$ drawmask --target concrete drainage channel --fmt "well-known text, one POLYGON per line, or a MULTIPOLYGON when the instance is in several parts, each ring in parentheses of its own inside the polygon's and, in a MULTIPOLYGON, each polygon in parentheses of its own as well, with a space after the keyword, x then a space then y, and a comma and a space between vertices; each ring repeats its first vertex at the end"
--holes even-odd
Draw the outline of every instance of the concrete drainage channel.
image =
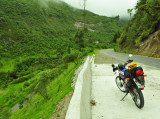
POLYGON ((92 57, 87 57, 87 59, 84 64, 82 69, 78 76, 77 81, 75 87, 74 93, 70 102, 67 113, 65 119, 91 119, 91 104, 90 106, 91 94, 91 65, 94 61, 94 56, 92 57))

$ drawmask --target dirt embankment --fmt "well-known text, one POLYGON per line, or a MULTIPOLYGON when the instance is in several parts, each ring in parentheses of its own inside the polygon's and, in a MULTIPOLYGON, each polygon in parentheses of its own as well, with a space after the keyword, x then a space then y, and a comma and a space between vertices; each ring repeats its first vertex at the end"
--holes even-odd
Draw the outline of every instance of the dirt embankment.
POLYGON ((65 119, 66 114, 70 101, 73 94, 73 91, 71 92, 67 95, 60 101, 56 107, 56 109, 53 113, 53 115, 50 115, 52 116, 48 119, 65 119))
POLYGON ((160 57, 160 30, 159 30, 153 34, 144 42, 140 45, 140 49, 136 50, 142 54, 144 54, 155 57, 160 57))
MULTIPOLYGON (((92 24, 85 24, 88 28, 89 31, 95 32, 96 30, 89 27, 92 27, 96 25, 102 25, 101 21, 100 23, 92 24)), ((77 22, 73 25, 78 29, 79 28, 83 28, 84 27, 84 23, 80 22, 77 22)))

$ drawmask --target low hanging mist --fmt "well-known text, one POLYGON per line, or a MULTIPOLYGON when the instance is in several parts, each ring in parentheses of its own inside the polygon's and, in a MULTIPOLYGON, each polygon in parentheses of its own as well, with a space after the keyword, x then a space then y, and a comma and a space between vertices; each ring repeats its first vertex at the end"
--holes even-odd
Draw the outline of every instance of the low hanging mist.
MULTIPOLYGON (((87 0, 87 4, 86 9, 97 14, 106 16, 113 17, 118 15, 122 18, 129 18, 129 14, 127 12, 128 9, 130 9, 134 8, 137 3, 138 0, 87 0)), ((72 6, 74 6, 74 7, 82 9, 83 7, 83 0, 62 0, 64 1, 72 6)))
POLYGON ((37 0, 39 4, 43 7, 48 7, 48 3, 51 2, 57 3, 61 3, 61 0, 37 0))

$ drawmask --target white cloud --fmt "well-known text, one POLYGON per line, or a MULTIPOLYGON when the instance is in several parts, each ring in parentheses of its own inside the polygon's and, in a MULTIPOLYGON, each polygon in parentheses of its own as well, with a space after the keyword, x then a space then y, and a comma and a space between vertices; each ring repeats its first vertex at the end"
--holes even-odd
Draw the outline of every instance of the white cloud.
MULTIPOLYGON (((110 16, 114 16, 121 15, 119 16, 124 17, 129 16, 127 12, 127 9, 133 8, 136 4, 138 0, 87 0, 87 7, 86 5, 87 10, 88 10, 100 15, 110 16)), ((83 0, 62 0, 64 1, 72 6, 76 7, 77 8, 82 8, 83 0)))

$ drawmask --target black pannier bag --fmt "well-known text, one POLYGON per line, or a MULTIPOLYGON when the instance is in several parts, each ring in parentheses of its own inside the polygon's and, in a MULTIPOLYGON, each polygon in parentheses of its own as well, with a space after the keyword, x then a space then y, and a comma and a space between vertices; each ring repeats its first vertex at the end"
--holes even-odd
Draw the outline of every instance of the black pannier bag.
POLYGON ((145 83, 143 74, 144 74, 142 67, 137 67, 135 68, 134 68, 130 70, 131 74, 131 76, 137 80, 140 84, 144 85, 144 83, 145 83))
POLYGON ((124 78, 130 78, 130 70, 128 69, 127 68, 124 72, 124 78))
POLYGON ((137 70, 139 70, 143 71, 142 67, 137 67, 137 70))
POLYGON ((137 77, 136 76, 136 73, 137 67, 135 68, 130 69, 132 79, 133 78, 137 77))
POLYGON ((138 70, 143 71, 142 67, 138 67, 130 69, 131 75, 134 79, 135 78, 137 77, 136 74, 136 73, 138 70))

